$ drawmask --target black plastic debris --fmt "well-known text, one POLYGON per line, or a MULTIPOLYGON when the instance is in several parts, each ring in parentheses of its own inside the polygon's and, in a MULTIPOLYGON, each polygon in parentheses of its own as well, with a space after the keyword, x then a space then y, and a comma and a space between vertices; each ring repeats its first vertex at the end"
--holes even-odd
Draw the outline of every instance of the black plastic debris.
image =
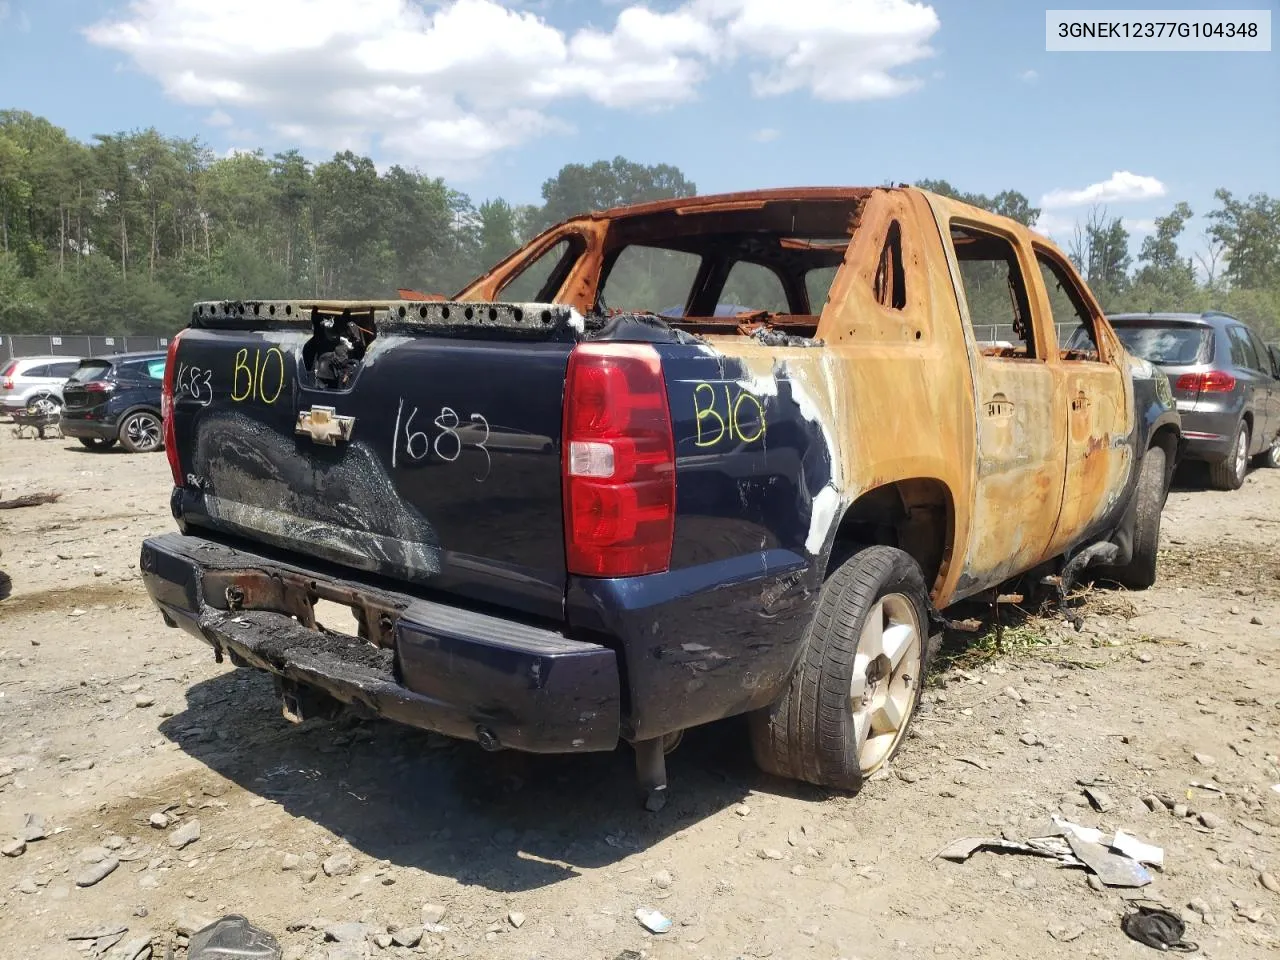
POLYGON ((187 960, 281 960, 281 949, 275 937, 250 923, 243 915, 228 915, 203 928, 192 935, 188 946, 187 960))
POLYGON ((1182 940, 1185 930, 1185 924, 1178 916, 1165 909, 1135 905, 1134 911, 1126 914, 1121 921, 1122 930, 1131 939, 1158 950, 1190 953, 1198 950, 1198 944, 1182 940))

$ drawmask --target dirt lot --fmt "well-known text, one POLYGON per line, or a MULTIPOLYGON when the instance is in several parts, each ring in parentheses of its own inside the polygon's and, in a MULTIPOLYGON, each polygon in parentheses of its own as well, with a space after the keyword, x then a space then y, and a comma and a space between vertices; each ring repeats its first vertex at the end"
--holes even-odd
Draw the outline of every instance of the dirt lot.
POLYGON ((12 597, 0 603, 0 845, 23 832, 26 813, 42 816, 49 835, 0 860, 0 957, 85 957, 68 935, 128 926, 123 942, 152 936, 157 958, 199 919, 238 911, 277 935, 291 958, 398 956, 615 959, 628 950, 655 958, 1144 957, 1156 954, 1121 935, 1122 895, 1094 890, 1083 871, 1024 856, 979 853, 964 864, 931 859, 947 843, 963 836, 1031 836, 1052 812, 1108 831, 1119 826, 1165 849, 1167 866, 1143 892, 1181 911, 1204 957, 1273 958, 1280 944, 1280 711, 1280 471, 1256 471, 1236 494, 1177 488, 1168 501, 1160 585, 1141 595, 1094 589, 1080 634, 1058 619, 1032 619, 1006 632, 1006 655, 991 657, 989 639, 940 659, 913 736, 892 771, 852 798, 773 781, 754 772, 739 722, 692 732, 670 760, 671 803, 657 816, 637 808, 629 751, 572 759, 505 756, 382 723, 284 723, 267 677, 216 663, 207 647, 163 624, 146 599, 135 568, 142 537, 171 529, 165 457, 88 452, 65 440, 21 441, 0 429, 0 499, 47 489, 63 493, 60 503, 0 513, 0 567, 13 577, 12 597), (427 933, 416 948, 378 947, 372 936, 424 923, 448 929, 427 933), (362 944, 324 943, 326 926, 363 921, 370 939, 362 944), (675 921, 669 934, 651 936, 633 917, 645 905, 675 921), (1096 781, 1112 802, 1102 813, 1089 806, 1079 781, 1096 781), (1153 792, 1186 805, 1186 818, 1142 803, 1153 792), (170 838, 199 820, 199 840, 177 848, 170 838), (120 866, 92 886, 77 886, 115 861, 120 866), (1213 780, 1222 792, 1190 787, 1213 780))

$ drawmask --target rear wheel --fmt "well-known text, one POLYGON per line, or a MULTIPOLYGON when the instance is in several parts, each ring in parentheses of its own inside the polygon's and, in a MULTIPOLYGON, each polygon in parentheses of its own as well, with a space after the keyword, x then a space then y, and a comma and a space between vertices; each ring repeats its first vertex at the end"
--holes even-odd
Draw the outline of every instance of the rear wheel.
POLYGON ((853 555, 841 564, 822 587, 814 619, 805 632, 802 655, 786 690, 774 704, 751 715, 750 722, 753 751, 760 767, 770 773, 833 788, 858 790, 866 778, 884 766, 898 750, 917 706, 926 671, 928 600, 922 572, 913 558, 896 548, 873 546, 853 555))
POLYGON ((86 448, 103 450, 114 446, 117 441, 116 438, 83 438, 78 438, 80 443, 86 448))
POLYGON ((1249 459, 1248 455, 1250 436, 1248 423, 1242 420, 1238 428, 1232 451, 1223 461, 1211 464, 1209 470, 1210 482, 1213 487, 1220 490, 1235 490, 1240 488, 1244 481, 1249 459))
POLYGON ((32 397, 27 403, 26 410, 30 414, 52 415, 58 413, 62 405, 60 398, 52 394, 44 393, 32 397))
POLYGON ((1133 549, 1130 562, 1122 567, 1103 568, 1098 575, 1114 580, 1131 589, 1146 589, 1155 583, 1161 516, 1166 494, 1166 454, 1162 447, 1151 447, 1145 454, 1134 495, 1136 502, 1133 529, 1133 549))
POLYGON ((128 415, 122 423, 118 433, 121 444, 131 453, 152 452, 162 445, 162 424, 159 416, 149 411, 138 411, 128 415))

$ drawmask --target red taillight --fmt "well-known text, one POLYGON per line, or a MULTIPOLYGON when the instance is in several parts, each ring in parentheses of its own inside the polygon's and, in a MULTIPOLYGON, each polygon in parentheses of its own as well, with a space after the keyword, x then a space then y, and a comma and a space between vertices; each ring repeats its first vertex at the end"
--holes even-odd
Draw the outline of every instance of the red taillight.
POLYGON ((90 381, 82 385, 82 391, 89 393, 95 393, 108 394, 114 391, 114 384, 97 381, 90 381))
POLYGON ((184 331, 180 331, 169 343, 163 381, 161 399, 161 411, 163 427, 163 435, 166 454, 175 487, 180 487, 184 485, 177 445, 174 417, 174 384, 176 373, 176 357, 180 339, 184 331))
POLYGON ((3 387, 3 389, 12 390, 14 387, 14 383, 13 379, 9 377, 5 377, 1 383, 0 381, 0 387, 3 387))
POLYGON ((624 577, 664 571, 669 568, 675 515, 675 465, 673 433, 660 357, 653 347, 640 344, 599 343, 578 345, 569 358, 564 402, 563 435, 563 484, 566 562, 569 573, 594 577, 624 577))
POLYGON ((1175 389, 1191 392, 1211 393, 1216 392, 1231 392, 1236 387, 1236 378, 1231 374, 1221 371, 1210 371, 1201 373, 1189 373, 1179 376, 1175 384, 1175 389))

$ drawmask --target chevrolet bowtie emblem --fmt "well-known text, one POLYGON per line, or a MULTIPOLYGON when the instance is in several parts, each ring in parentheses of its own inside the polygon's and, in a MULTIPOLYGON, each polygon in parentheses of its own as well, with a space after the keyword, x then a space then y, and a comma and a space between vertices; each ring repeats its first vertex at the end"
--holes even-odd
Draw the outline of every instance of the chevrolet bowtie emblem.
POLYGON ((334 407, 316 406, 309 410, 303 410, 298 413, 296 433, 310 436, 312 440, 318 443, 331 446, 336 445, 337 440, 349 440, 354 426, 354 417, 335 414, 334 407))

